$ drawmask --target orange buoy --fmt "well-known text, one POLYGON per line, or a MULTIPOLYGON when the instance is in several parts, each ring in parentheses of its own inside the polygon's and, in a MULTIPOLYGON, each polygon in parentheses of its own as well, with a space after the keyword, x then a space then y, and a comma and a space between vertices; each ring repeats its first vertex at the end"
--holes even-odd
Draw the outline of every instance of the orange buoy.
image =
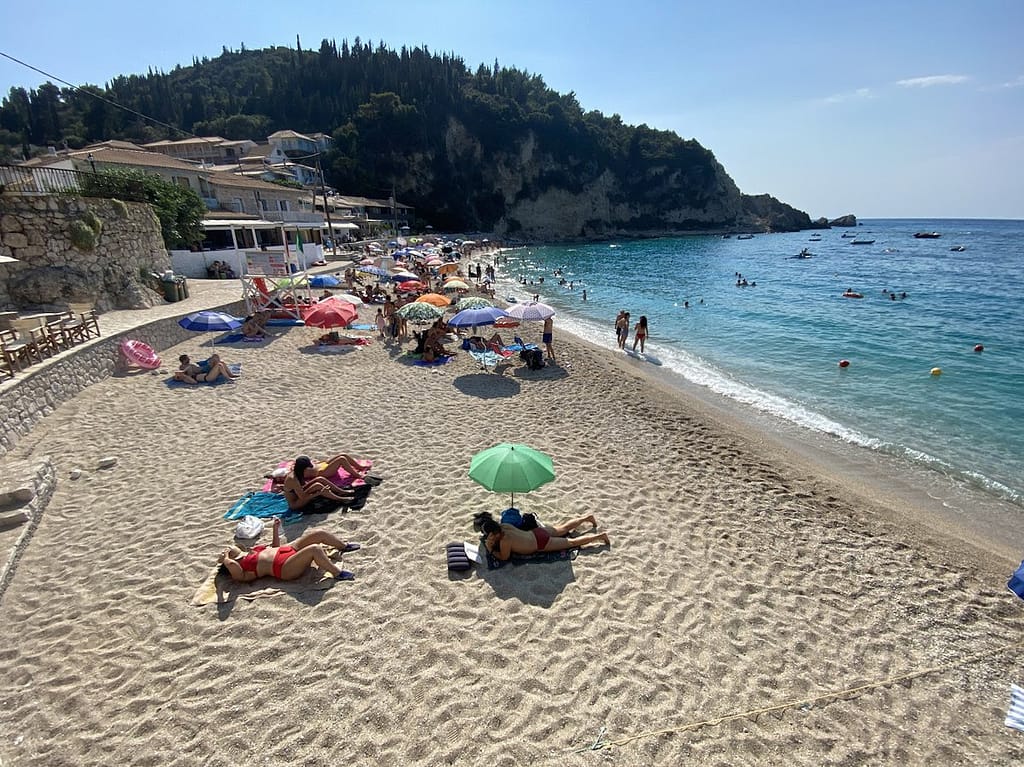
POLYGON ((984 347, 982 344, 978 344, 974 346, 974 351, 976 352, 980 352, 984 351, 984 347))
POLYGON ((940 376, 943 372, 941 368, 937 367, 933 367, 930 371, 930 375, 935 376, 940 376))
POLYGON ((842 359, 838 362, 838 366, 841 368, 846 368, 850 365, 850 361, 846 359, 842 359))

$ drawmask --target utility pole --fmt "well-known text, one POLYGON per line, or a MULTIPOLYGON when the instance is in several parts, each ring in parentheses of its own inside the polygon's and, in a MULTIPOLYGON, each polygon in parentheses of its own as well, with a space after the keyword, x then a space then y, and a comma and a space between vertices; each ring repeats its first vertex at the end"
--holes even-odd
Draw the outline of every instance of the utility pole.
MULTIPOLYGON (((320 187, 324 202, 324 212, 328 227, 328 232, 332 245, 332 255, 336 255, 336 235, 331 221, 328 204, 323 172, 321 167, 319 151, 315 159, 320 182, 320 187)), ((315 193, 314 195, 314 213, 315 211, 315 193)))

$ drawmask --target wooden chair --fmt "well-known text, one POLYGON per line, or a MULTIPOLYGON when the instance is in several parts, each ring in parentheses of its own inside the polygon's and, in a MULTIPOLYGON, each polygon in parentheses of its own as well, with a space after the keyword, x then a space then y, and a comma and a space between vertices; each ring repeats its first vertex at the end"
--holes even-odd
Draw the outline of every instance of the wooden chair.
POLYGON ((52 320, 30 332, 41 353, 50 356, 55 356, 71 346, 61 320, 52 320))
POLYGON ((13 329, 0 330, 0 346, 6 364, 20 371, 34 363, 43 361, 38 347, 32 337, 30 331, 21 332, 13 329))
POLYGON ((71 322, 64 325, 72 331, 76 341, 85 341, 94 335, 98 337, 101 335, 95 310, 92 303, 75 303, 69 302, 67 306, 71 322), (81 327, 75 327, 75 323, 81 323, 81 327))

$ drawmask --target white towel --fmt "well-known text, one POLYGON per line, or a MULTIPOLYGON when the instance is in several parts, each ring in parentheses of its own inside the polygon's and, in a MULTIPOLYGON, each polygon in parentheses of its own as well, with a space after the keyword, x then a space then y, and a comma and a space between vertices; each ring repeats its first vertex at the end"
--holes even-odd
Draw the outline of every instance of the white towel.
POLYGON ((1005 725, 1020 730, 1024 731, 1024 688, 1011 683, 1011 700, 1007 716, 1005 721, 1005 725))

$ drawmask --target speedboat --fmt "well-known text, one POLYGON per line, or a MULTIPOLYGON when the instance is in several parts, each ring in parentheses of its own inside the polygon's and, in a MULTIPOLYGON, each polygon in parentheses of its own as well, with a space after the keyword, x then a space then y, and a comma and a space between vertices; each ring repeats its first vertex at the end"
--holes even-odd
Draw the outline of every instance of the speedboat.
POLYGON ((937 232, 916 232, 913 236, 919 239, 936 239, 941 237, 941 234, 937 232))
POLYGON ((962 245, 957 245, 955 246, 950 248, 950 251, 955 252, 962 252, 966 250, 966 246, 962 245))
POLYGON ((872 240, 864 239, 853 239, 850 244, 853 245, 870 245, 875 243, 875 240, 871 239, 872 240))
POLYGON ((736 239, 741 240, 748 240, 753 239, 753 235, 751 234, 739 234, 736 239))

